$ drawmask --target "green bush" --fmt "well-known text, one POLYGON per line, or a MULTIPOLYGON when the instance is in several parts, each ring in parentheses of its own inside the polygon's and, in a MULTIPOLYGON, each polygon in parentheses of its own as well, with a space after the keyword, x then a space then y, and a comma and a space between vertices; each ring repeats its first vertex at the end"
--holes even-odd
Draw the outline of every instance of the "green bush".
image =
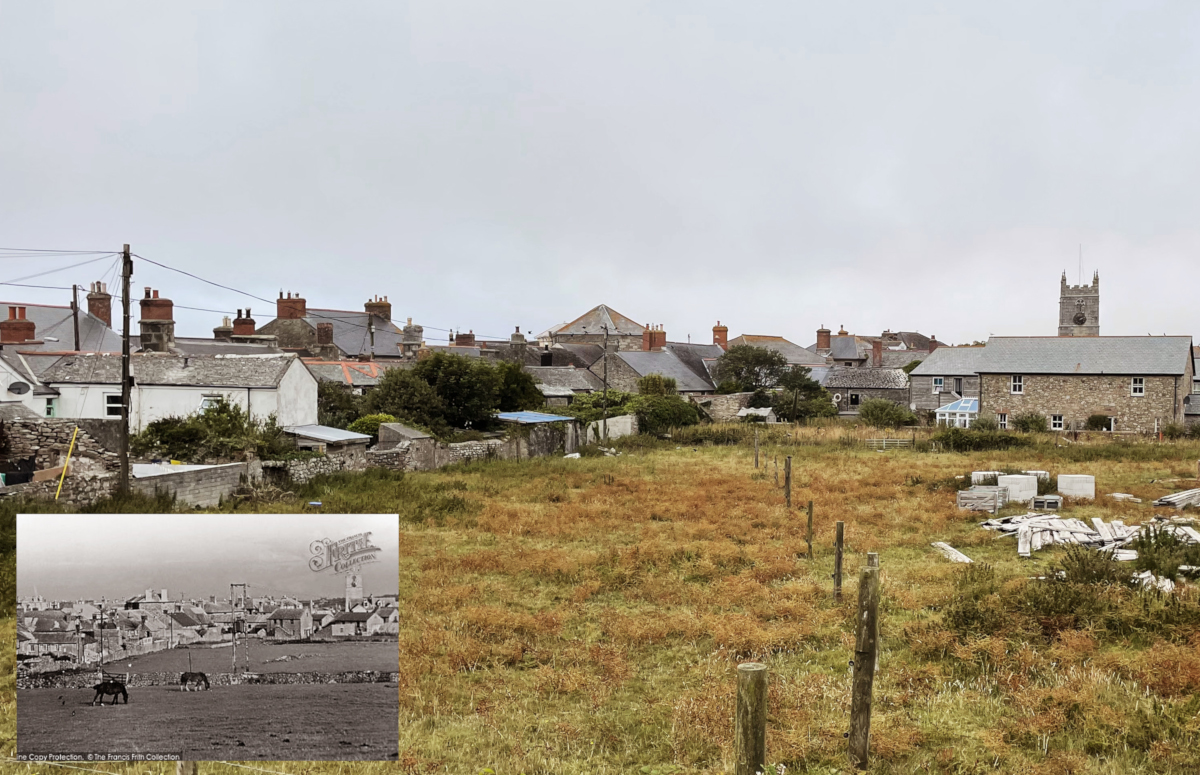
POLYGON ((893 402, 882 399, 868 399, 859 406, 859 419, 871 426, 877 428, 895 428, 905 425, 915 424, 917 418, 909 410, 893 402))
POLYGON ((1173 579, 1178 575, 1180 566, 1185 565, 1195 567, 1200 566, 1200 546, 1186 543, 1173 533, 1159 529, 1149 528, 1137 536, 1129 548, 1135 549, 1139 554, 1133 565, 1139 571, 1149 570, 1159 576, 1173 579))
POLYGON ((1010 421, 1012 428, 1017 431, 1025 433, 1030 433, 1045 432, 1048 428, 1047 418, 1043 415, 1033 412, 1018 414, 1010 421))
POLYGON ((255 420, 241 407, 230 403, 223 399, 202 411, 185 417, 169 417, 152 422, 140 433, 131 438, 130 450, 135 455, 144 457, 173 459, 191 463, 196 463, 214 459, 232 459, 256 456, 262 459, 272 459, 294 449, 294 445, 277 423, 273 415, 264 421, 255 420))
POLYGON ((998 423, 994 416, 978 416, 972 422, 970 427, 974 430, 982 432, 995 432, 999 430, 998 423))
POLYGON ((1088 417, 1085 423, 1085 429, 1089 431, 1107 431, 1111 429, 1111 422, 1108 416, 1101 414, 1093 414, 1088 417))
POLYGON ((748 408, 764 408, 773 406, 773 395, 764 389, 758 389, 753 392, 747 404, 748 408))
POLYGON ((1029 439, 1000 431, 981 431, 954 427, 942 430, 931 437, 931 442, 938 444, 948 451, 960 452, 1002 450, 1025 446, 1031 443, 1029 439))
POLYGON ((637 385, 639 394, 645 396, 660 396, 675 395, 677 392, 677 381, 673 378, 665 377, 660 374, 650 374, 637 380, 637 385))
POLYGON ((678 396, 639 396, 630 402, 630 407, 637 416, 640 433, 656 435, 671 429, 693 425, 699 423, 699 414, 695 406, 688 401, 678 396))
POLYGON ((607 417, 613 417, 633 413, 629 405, 639 397, 635 394, 610 389, 607 393, 607 399, 603 392, 577 395, 568 407, 555 407, 555 413, 573 417, 586 424, 599 421, 604 415, 604 409, 607 401, 607 417))
POLYGON ((1178 440, 1184 438, 1188 435, 1188 431, 1186 427, 1179 423, 1169 422, 1161 427, 1162 436, 1166 439, 1171 440, 1178 440))
POLYGON ((394 423, 399 422, 397 418, 390 414, 372 414, 361 417, 350 424, 347 429, 352 432, 370 435, 373 442, 378 441, 379 429, 380 425, 386 423, 394 423))

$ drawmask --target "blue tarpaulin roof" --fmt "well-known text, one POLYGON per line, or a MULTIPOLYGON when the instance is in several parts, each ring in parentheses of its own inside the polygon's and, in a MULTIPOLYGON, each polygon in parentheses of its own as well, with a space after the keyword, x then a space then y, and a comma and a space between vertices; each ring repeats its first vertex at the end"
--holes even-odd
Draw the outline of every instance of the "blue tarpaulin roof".
POLYGON ((979 398, 963 398, 939 408, 937 412, 959 412, 978 413, 979 398))
POLYGON ((501 412, 496 416, 502 421, 525 424, 572 421, 574 418, 531 411, 520 411, 516 412, 501 412))

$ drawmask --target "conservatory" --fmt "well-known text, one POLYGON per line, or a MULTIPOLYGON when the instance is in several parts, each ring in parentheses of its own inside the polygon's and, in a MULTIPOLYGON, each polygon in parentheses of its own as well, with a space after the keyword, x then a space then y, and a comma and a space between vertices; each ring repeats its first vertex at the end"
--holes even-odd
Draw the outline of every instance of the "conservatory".
POLYGON ((936 409, 937 422, 939 426, 969 428, 978 416, 979 404, 979 398, 963 398, 936 409))

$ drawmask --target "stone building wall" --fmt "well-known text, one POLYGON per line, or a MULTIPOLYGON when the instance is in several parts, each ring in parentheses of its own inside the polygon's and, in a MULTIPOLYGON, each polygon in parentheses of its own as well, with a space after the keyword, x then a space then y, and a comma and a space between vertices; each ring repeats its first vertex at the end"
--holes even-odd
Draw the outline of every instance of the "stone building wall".
POLYGON ((832 398, 840 395, 840 401, 835 402, 839 413, 857 414, 861 404, 872 399, 879 399, 886 400, 907 408, 909 403, 909 388, 850 388, 826 387, 832 398), (853 406, 850 402, 852 394, 858 396, 858 404, 853 406))
MULTIPOLYGON (((112 473, 98 474, 69 474, 63 482, 58 501, 76 506, 84 506, 111 495, 116 489, 118 476, 112 473)), ((0 499, 54 500, 59 484, 58 478, 41 482, 33 482, 0 488, 0 499)))
POLYGON ((748 406, 749 400, 753 396, 752 392, 739 393, 720 395, 692 395, 688 397, 691 402, 696 405, 703 415, 713 422, 738 422, 738 411, 748 406))
POLYGON ((1008 414, 1010 421, 1014 416, 1032 412, 1044 415, 1049 420, 1054 415, 1063 415, 1065 428, 1082 427, 1090 415, 1096 414, 1116 417, 1116 431, 1154 433, 1163 423, 1184 421, 1182 385, 1191 385, 1190 375, 1185 379, 1167 376, 1145 377, 1145 396, 1131 396, 1131 377, 1123 375, 1023 375, 1023 394, 1011 394, 1011 374, 986 374, 982 376, 980 416, 993 417, 1002 413, 1008 414))
MULTIPOLYGON (((34 458, 36 471, 64 465, 76 426, 73 420, 53 418, 20 418, 0 423, 0 456, 7 460, 34 458)), ((109 450, 95 440, 84 428, 80 427, 71 456, 73 471, 81 474, 88 473, 98 474, 119 469, 119 459, 117 453, 109 450)))
POLYGON ((152 496, 159 490, 174 496, 177 501, 191 506, 205 508, 218 505, 222 499, 232 494, 239 486, 243 477, 248 476, 247 463, 235 463, 201 469, 180 471, 132 479, 131 488, 152 496))

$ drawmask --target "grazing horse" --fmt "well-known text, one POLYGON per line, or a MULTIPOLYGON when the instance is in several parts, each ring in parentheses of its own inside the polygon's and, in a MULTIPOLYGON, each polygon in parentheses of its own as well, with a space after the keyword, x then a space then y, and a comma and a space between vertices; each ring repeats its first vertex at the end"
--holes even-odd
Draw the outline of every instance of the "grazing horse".
POLYGON ((96 694, 91 704, 96 705, 98 699, 100 705, 103 706, 103 697, 106 695, 112 695, 113 699, 111 704, 116 705, 119 697, 124 698, 124 703, 128 705, 128 694, 124 683, 118 681, 108 680, 95 685, 94 687, 96 694))
POLYGON ((207 691, 210 687, 206 674, 202 672, 186 672, 181 675, 180 684, 181 682, 181 691, 191 691, 188 685, 194 685, 196 691, 201 690, 201 684, 203 684, 203 689, 207 691))

